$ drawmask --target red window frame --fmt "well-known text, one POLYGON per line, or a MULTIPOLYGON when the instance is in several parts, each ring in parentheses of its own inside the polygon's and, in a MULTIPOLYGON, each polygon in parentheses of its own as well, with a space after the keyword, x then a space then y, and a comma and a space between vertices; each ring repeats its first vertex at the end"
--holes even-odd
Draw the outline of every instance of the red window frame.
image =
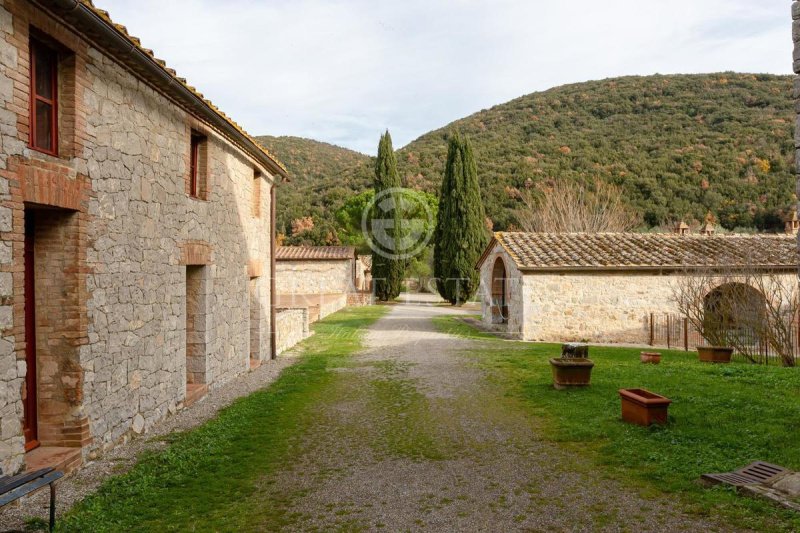
POLYGON ((31 39, 29 44, 30 60, 30 126, 29 145, 32 149, 55 156, 58 154, 58 54, 56 50, 37 40, 31 39), (36 93, 36 64, 38 57, 44 54, 51 55, 51 89, 52 99, 36 93), (40 101, 50 106, 50 122, 52 126, 50 133, 50 149, 36 145, 38 126, 37 122, 36 103, 40 101))
POLYGON ((189 193, 191 197, 199 198, 199 164, 200 146, 204 139, 202 135, 193 131, 191 135, 190 156, 189 193))

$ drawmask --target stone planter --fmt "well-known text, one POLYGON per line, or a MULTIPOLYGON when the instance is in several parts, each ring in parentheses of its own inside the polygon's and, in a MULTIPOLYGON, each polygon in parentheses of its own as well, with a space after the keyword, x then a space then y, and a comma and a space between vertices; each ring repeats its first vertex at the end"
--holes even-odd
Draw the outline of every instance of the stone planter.
POLYGON ((640 352, 640 359, 642 363, 647 364, 660 364, 661 360, 661 354, 657 352, 640 352))
POLYGON ((733 348, 716 346, 698 346, 697 349, 700 362, 719 363, 730 363, 733 350, 733 348))
POLYGON ((593 361, 586 358, 552 358, 550 362, 553 374, 553 383, 555 388, 560 390, 568 388, 589 386, 590 382, 592 369, 594 365, 593 361))
POLYGON ((648 426, 654 423, 663 424, 667 423, 668 410, 671 400, 667 398, 643 389, 620 389, 619 393, 621 400, 622 419, 629 423, 645 426, 648 426))

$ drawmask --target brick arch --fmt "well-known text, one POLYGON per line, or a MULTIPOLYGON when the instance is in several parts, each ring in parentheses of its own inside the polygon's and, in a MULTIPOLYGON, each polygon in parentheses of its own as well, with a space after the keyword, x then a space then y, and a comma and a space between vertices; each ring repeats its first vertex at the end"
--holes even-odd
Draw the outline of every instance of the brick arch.
POLYGON ((491 276, 491 299, 492 321, 496 323, 508 323, 508 302, 509 298, 508 287, 508 271, 502 256, 498 256, 493 264, 491 276))
POLYGON ((704 296, 704 320, 706 328, 717 328, 725 330, 741 330, 750 328, 758 321, 763 319, 766 312, 766 298, 757 288, 742 282, 727 282, 712 289, 704 296))

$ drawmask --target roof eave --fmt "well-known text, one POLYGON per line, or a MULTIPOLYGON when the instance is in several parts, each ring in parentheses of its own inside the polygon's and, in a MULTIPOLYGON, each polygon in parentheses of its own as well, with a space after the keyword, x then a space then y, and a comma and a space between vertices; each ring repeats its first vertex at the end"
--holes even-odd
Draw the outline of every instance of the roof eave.
POLYGON ((131 70, 139 77, 183 107, 209 123, 259 163, 272 174, 280 176, 282 181, 289 181, 288 173, 277 160, 269 156, 252 138, 235 127, 231 122, 201 97, 193 92, 157 61, 142 50, 132 41, 88 6, 77 0, 35 0, 43 7, 50 11, 84 37, 94 42, 100 49, 131 70))

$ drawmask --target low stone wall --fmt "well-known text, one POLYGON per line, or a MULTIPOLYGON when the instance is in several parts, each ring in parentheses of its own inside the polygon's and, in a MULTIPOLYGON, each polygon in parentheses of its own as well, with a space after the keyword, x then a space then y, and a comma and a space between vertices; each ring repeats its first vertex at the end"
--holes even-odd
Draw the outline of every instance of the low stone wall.
POLYGON ((295 345, 310 336, 309 319, 308 309, 304 308, 295 308, 291 309, 282 309, 277 311, 276 316, 276 350, 278 354, 282 353, 295 345))
POLYGON ((276 287, 278 293, 283 294, 315 295, 320 294, 346 293, 354 289, 354 259, 338 260, 277 260, 276 287))
POLYGON ((347 294, 342 294, 338 295, 327 295, 320 300, 319 319, 322 319, 331 314, 347 306, 347 294))
POLYGON ((360 291, 358 292, 354 292, 348 293, 347 298, 347 306, 359 306, 374 305, 374 297, 371 291, 360 291))

